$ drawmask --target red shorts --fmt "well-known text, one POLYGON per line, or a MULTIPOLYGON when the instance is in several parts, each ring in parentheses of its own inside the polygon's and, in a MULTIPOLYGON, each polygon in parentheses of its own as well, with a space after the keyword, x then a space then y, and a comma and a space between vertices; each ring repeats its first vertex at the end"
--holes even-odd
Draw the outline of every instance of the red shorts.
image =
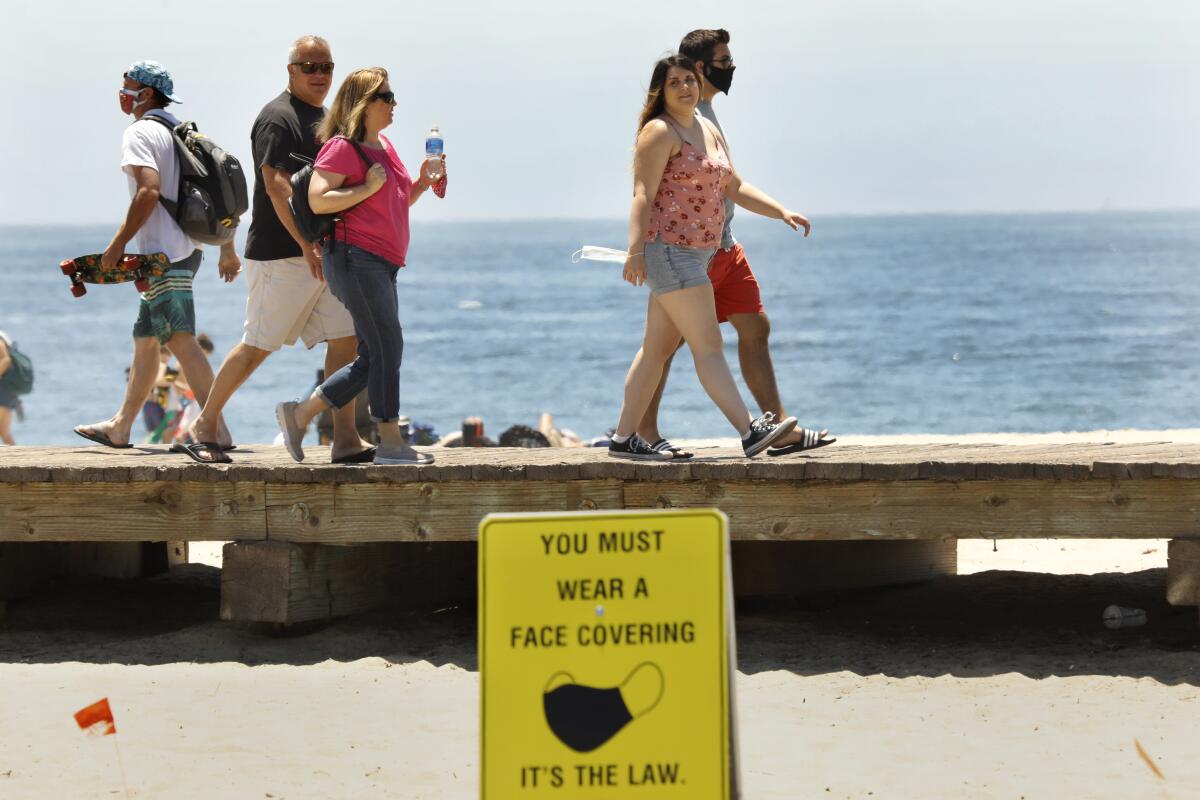
POLYGON ((713 257, 708 274, 714 293, 717 318, 720 323, 726 322, 731 314, 756 314, 766 312, 761 300, 759 286, 740 244, 735 244, 730 250, 718 249, 713 257))

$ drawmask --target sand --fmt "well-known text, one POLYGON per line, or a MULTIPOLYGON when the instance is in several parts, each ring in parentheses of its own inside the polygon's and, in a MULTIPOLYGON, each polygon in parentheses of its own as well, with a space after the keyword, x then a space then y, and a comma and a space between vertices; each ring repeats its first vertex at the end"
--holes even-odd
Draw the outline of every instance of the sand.
MULTIPOLYGON (((1165 605, 1165 541, 961 541, 960 575, 914 586, 832 593, 739 607, 738 716, 745 798, 1187 798, 1200 796, 1200 630, 1196 610, 1165 605), (1101 610, 1111 602, 1147 609, 1146 627, 1111 632, 1101 625, 1101 610), (1137 739, 1166 779, 1157 778, 1135 750, 1137 739)), ((450 608, 435 613, 377 612, 288 636, 216 622, 219 548, 210 544, 193 549, 199 562, 149 580, 61 582, 7 608, 0 631, 0 798, 122 797, 116 739, 132 798, 474 798, 478 791, 478 697, 473 608, 450 608), (70 714, 102 696, 111 698, 118 737, 85 738, 70 714)))

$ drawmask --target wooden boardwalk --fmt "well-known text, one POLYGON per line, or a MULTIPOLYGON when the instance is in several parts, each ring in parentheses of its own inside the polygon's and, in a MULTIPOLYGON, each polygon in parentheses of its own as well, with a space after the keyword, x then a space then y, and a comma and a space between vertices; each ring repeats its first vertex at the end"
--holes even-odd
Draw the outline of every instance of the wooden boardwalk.
POLYGON ((156 445, 120 451, 96 447, 0 448, 0 541, 266 540, 335 544, 392 541, 462 541, 474 539, 479 519, 489 512, 716 506, 728 513, 734 540, 822 540, 1061 537, 1138 538, 1200 538, 1200 445, 1163 443, 1012 446, 1004 445, 833 446, 808 455, 747 460, 732 448, 701 449, 690 463, 642 463, 610 459, 602 449, 437 449, 437 463, 420 467, 330 466, 326 449, 310 448, 307 462, 295 464, 282 448, 250 445, 236 450, 234 465, 202 466, 156 445))
POLYGON ((20 579, 43 547, 130 548, 130 542, 225 541, 221 617, 288 624, 352 613, 380 604, 400 586, 423 597, 461 598, 474 583, 474 541, 480 519, 488 513, 609 509, 717 507, 729 515, 734 546, 734 580, 740 592, 771 594, 815 587, 882 585, 954 573, 958 538, 1170 538, 1167 598, 1178 605, 1200 605, 1200 444, 1154 443, 1116 444, 834 446, 808 454, 748 460, 735 448, 698 449, 694 461, 646 464, 612 459, 602 449, 436 449, 437 463, 420 467, 330 466, 327 449, 308 448, 309 461, 297 465, 279 446, 241 446, 232 465, 199 465, 158 445, 117 451, 98 447, 0 448, 0 567, 20 579))

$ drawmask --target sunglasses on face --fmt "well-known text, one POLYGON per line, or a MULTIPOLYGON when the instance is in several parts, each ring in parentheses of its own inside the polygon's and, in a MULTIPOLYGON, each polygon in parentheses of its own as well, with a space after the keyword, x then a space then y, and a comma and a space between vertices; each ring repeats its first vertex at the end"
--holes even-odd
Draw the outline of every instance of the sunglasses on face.
POLYGON ((334 62, 316 62, 306 61, 304 62, 292 62, 292 65, 299 66, 302 73, 307 74, 313 74, 317 72, 328 75, 332 73, 335 65, 334 62))
POLYGON ((135 99, 139 96, 142 89, 133 90, 122 87, 118 90, 121 95, 135 99))
POLYGON ((386 103, 391 104, 395 102, 395 93, 392 91, 380 91, 382 92, 377 92, 373 95, 373 99, 381 100, 386 103))

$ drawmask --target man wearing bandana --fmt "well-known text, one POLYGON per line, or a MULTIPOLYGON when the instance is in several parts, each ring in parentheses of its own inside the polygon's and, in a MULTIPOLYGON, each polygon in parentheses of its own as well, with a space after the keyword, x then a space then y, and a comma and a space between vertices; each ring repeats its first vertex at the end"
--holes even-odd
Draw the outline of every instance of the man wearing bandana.
MULTIPOLYGON (((203 257, 198 245, 185 234, 159 197, 175 203, 178 198, 180 165, 172 131, 151 117, 157 117, 174 127, 180 122, 166 109, 169 105, 182 102, 175 92, 170 72, 156 61, 137 61, 124 72, 117 96, 121 113, 135 118, 122 134, 121 169, 126 173, 131 199, 124 219, 100 259, 105 269, 114 269, 126 252, 164 253, 172 264, 163 276, 150 278, 148 290, 142 294, 137 319, 133 327, 133 357, 121 408, 108 420, 74 428, 76 434, 106 447, 129 449, 132 427, 158 376, 160 347, 165 346, 178 360, 187 383, 201 404, 206 400, 213 380, 212 368, 196 340, 193 280, 203 257)), ((241 265, 232 241, 220 246, 219 273, 227 283, 235 279, 241 265)))
MULTIPOLYGON (((782 405, 768 345, 770 324, 761 300, 759 286, 742 247, 732 235, 731 224, 736 206, 727 196, 725 200, 725 222, 720 245, 707 272, 713 287, 718 322, 731 322, 738 335, 738 349, 741 372, 762 412, 773 412, 779 420, 787 417, 782 405)), ((730 36, 725 29, 698 29, 687 34, 680 43, 679 52, 696 62, 702 76, 701 94, 697 112, 709 120, 724 134, 711 103, 718 93, 729 93, 735 69, 729 46, 730 36)), ((768 451, 768 455, 783 455, 833 443, 825 430, 816 431, 798 426, 768 451)), ((658 410, 670 365, 668 361, 657 390, 637 432, 656 449, 680 450, 660 435, 657 423, 658 410)), ((740 194, 764 208, 783 206, 758 188, 743 181, 740 194)), ((801 216, 805 237, 809 234, 810 224, 801 216)), ((755 208, 756 212, 771 216, 770 212, 755 208)))

